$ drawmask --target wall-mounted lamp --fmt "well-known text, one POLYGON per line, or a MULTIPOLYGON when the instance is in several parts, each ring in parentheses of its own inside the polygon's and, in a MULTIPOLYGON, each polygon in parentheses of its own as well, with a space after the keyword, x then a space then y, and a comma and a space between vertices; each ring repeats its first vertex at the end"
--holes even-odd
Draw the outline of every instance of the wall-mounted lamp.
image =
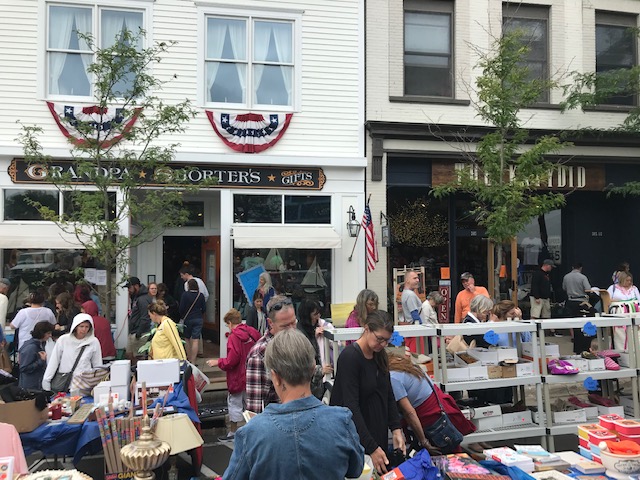
POLYGON ((358 237, 359 232, 361 227, 360 223, 356 219, 356 213, 353 207, 354 206, 350 206, 347 212, 348 216, 347 229, 350 237, 354 238, 358 237))

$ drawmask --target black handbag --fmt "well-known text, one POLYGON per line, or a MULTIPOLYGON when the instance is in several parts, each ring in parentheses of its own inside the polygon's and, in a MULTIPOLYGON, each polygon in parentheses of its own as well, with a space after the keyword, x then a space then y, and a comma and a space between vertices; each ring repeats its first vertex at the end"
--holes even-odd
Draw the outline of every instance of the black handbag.
POLYGON ((432 445, 440 450, 443 454, 450 453, 458 447, 462 441, 464 437, 453 424, 446 413, 439 397, 437 391, 427 374, 425 375, 432 388, 433 393, 436 397, 441 413, 440 417, 430 426, 424 426, 424 432, 426 437, 432 445))
POLYGON ((75 360, 74 364, 71 371, 65 373, 61 373, 57 370, 51 381, 51 391, 56 392, 68 392, 74 372, 84 351, 88 345, 83 345, 75 360))

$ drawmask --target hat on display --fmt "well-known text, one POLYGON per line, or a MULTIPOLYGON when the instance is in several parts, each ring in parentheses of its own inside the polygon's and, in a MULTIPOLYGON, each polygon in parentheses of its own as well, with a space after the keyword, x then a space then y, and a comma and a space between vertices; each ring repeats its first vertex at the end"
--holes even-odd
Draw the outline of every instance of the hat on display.
POLYGON ((123 288, 127 288, 133 285, 140 285, 141 283, 139 278, 134 276, 130 277, 129 277, 123 288))
POLYGON ((547 265, 553 267, 551 268, 555 268, 555 265, 553 260, 549 259, 545 259, 543 262, 543 265, 547 265))

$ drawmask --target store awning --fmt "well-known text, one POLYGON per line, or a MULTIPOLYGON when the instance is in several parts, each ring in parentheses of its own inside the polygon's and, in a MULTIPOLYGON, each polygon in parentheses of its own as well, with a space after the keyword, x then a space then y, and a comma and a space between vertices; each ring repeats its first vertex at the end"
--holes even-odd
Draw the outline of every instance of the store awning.
POLYGON ((341 247, 341 239, 337 232, 330 226, 299 227, 291 225, 278 226, 235 225, 233 229, 234 248, 294 248, 298 249, 309 248, 315 248, 324 249, 341 247))
POLYGON ((37 224, 3 224, 0 228, 0 249, 80 249, 84 248, 77 238, 73 234, 65 233, 58 227, 52 224, 37 224))

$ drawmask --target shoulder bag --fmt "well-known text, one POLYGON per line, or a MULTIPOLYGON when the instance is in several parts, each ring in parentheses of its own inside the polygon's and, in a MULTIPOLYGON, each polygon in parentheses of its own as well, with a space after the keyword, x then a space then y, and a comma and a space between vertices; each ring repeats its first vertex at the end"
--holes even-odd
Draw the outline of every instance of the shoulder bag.
POLYGON ((185 315, 181 318, 180 319, 180 324, 184 324, 184 323, 186 319, 190 313, 201 294, 199 291, 198 293, 188 310, 185 315))
POLYGON ((443 454, 450 453, 457 448, 464 438, 462 434, 452 423, 445 410, 436 389, 428 374, 424 374, 431 387, 440 408, 440 416, 432 425, 424 427, 424 432, 426 437, 432 445, 439 449, 443 454))
POLYGON ((71 381, 73 377, 73 373, 77 366, 84 351, 88 345, 84 344, 81 349, 76 358, 73 366, 71 371, 66 373, 61 373, 57 370, 51 382, 51 390, 55 392, 68 392, 71 381))

